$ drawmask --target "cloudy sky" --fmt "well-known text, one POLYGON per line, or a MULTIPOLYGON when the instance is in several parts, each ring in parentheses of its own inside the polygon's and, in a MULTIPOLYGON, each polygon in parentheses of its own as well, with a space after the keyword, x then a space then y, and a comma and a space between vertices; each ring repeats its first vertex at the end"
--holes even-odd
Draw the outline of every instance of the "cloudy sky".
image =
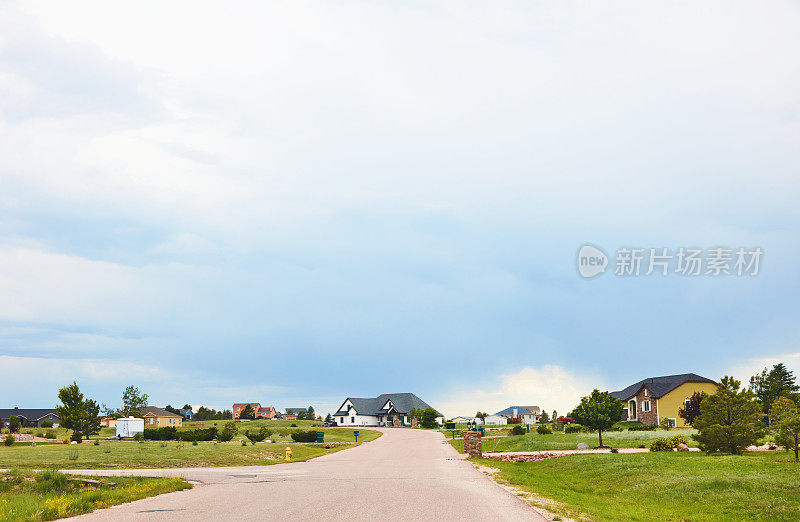
POLYGON ((308 2, 209 4, 198 2, 25 2, 0 4, 0 406, 50 407, 58 388, 74 380, 100 403, 117 404, 124 385, 137 384, 157 405, 190 403, 226 407, 236 400, 331 410, 344 398, 410 390, 451 416, 523 403, 564 411, 591 388, 618 389, 645 377, 692 371, 715 379, 729 371, 742 378, 779 359, 800 371, 800 244, 800 5, 790 2, 631 2, 603 8, 589 2, 308 2), (764 254, 757 277, 614 276, 613 270, 589 281, 577 275, 576 251, 589 242, 613 254, 620 247, 762 247, 764 254))

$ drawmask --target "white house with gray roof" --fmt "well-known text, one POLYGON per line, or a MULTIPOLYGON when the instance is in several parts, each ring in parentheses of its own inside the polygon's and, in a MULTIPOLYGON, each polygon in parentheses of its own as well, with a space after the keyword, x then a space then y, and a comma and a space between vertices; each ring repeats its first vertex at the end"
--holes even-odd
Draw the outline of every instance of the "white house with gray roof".
MULTIPOLYGON (((413 408, 424 409, 432 407, 412 393, 396 393, 394 394, 384 394, 374 398, 363 398, 347 397, 333 417, 337 425, 342 426, 411 426, 411 419, 408 414, 413 408)), ((437 413, 437 421, 441 423, 444 419, 437 413)))

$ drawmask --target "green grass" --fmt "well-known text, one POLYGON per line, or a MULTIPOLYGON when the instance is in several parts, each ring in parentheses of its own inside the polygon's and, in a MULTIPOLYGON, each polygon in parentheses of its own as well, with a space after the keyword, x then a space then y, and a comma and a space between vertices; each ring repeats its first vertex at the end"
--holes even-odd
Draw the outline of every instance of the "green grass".
POLYGON ((644 520, 800 520, 800 465, 793 462, 793 456, 783 452, 754 452, 739 456, 710 456, 700 453, 670 453, 572 455, 545 461, 522 463, 510 463, 487 459, 474 459, 478 463, 500 469, 498 478, 523 489, 557 501, 562 505, 555 509, 563 515, 578 516, 582 514, 599 521, 644 520))
POLYGON ((191 488, 190 484, 178 478, 110 477, 100 477, 92 478, 105 484, 114 483, 115 487, 101 487, 97 485, 89 485, 70 480, 68 475, 49 470, 37 473, 18 471, 0 473, 0 521, 11 520, 51 520, 88 512, 98 508, 114 505, 173 491, 191 488))
MULTIPOLYGON (((598 445, 598 433, 577 433, 565 434, 559 431, 548 435, 540 435, 533 430, 529 434, 523 435, 483 440, 483 452, 518 452, 544 450, 559 450, 576 449, 578 443, 585 442, 592 448, 598 445)), ((648 447, 653 438, 670 437, 679 434, 686 436, 689 441, 689 446, 696 446, 696 442, 691 439, 690 434, 697 432, 690 428, 674 428, 669 430, 637 431, 603 432, 603 442, 605 446, 621 448, 635 448, 641 446, 648 447)), ((458 451, 463 453, 463 438, 449 441, 458 451)))
MULTIPOLYGON (((243 446, 237 442, 224 443, 200 442, 196 447, 190 443, 148 441, 143 443, 128 441, 103 441, 97 447, 92 443, 76 445, 63 444, 39 445, 35 447, 15 445, 10 447, 0 446, 0 469, 22 468, 95 469, 156 468, 230 466, 257 465, 268 465, 284 461, 285 442, 265 443, 243 446), (77 453, 77 458, 73 460, 69 455, 77 453)), ((327 449, 320 445, 294 443, 290 445, 293 452, 292 461, 303 461, 353 446, 346 444, 327 449)))

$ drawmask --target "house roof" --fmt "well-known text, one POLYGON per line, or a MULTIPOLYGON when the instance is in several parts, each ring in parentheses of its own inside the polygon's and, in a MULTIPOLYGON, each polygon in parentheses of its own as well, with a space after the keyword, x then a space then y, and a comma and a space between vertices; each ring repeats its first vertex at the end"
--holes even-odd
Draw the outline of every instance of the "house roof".
POLYGON ((12 416, 18 416, 26 419, 27 420, 37 420, 49 414, 57 415, 55 409, 50 408, 44 409, 30 409, 10 408, 8 409, 0 409, 0 418, 8 420, 12 416))
MULTIPOLYGON (((362 415, 379 415, 384 414, 388 411, 382 409, 385 404, 391 400, 395 411, 401 414, 408 414, 412 408, 425 409, 431 406, 412 393, 394 393, 392 394, 383 394, 374 398, 358 398, 350 397, 346 398, 352 403, 357 414, 362 415)), ((335 415, 347 415, 348 412, 339 410, 335 415)), ((436 415, 440 415, 438 411, 436 415)))
POLYGON ((176 417, 181 418, 181 416, 168 411, 164 409, 152 406, 147 406, 140 409, 142 417, 148 414, 151 414, 157 417, 176 417))
POLYGON ((625 401, 636 395, 642 387, 646 386, 654 398, 660 398, 683 384, 689 382, 710 383, 717 384, 712 380, 693 373, 648 378, 631 385, 620 391, 610 393, 619 400, 625 401))
POLYGON ((248 405, 250 405, 253 409, 257 409, 261 407, 260 403, 256 403, 254 402, 252 403, 234 403, 233 406, 234 409, 238 407, 242 408, 248 405))
POLYGON ((541 412, 541 408, 538 406, 522 406, 526 409, 530 411, 535 414, 539 414, 541 412))
POLYGON ((514 415, 513 409, 516 409, 518 415, 534 415, 535 413, 526 407, 522 406, 511 406, 494 414, 500 416, 509 416, 514 415))
POLYGON ((285 410, 287 414, 293 414, 295 415, 301 412, 307 412, 307 408, 286 408, 285 410))

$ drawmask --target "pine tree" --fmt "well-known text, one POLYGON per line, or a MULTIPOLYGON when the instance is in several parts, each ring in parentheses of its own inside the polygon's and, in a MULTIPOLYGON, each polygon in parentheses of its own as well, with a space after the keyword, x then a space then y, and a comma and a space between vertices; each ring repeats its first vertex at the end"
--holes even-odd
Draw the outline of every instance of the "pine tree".
POLYGON ((700 432, 691 436, 700 443, 700 448, 708 453, 719 451, 735 454, 741 454, 747 446, 754 444, 765 432, 760 421, 761 416, 758 403, 752 390, 748 389, 739 390, 741 383, 731 377, 726 376, 720 382, 715 393, 704 398, 700 405, 700 417, 695 419, 693 427, 700 432))

